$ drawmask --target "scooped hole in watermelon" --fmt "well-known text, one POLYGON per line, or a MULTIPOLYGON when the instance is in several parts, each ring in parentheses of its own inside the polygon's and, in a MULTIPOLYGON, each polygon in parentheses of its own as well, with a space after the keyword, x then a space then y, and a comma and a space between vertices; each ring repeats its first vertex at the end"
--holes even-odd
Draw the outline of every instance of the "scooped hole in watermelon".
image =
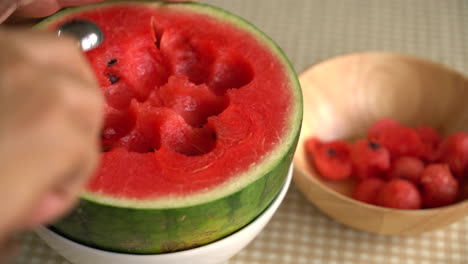
POLYGON ((159 98, 164 106, 169 107, 182 117, 190 125, 194 127, 199 127, 205 124, 210 116, 214 116, 224 111, 229 103, 227 96, 216 96, 205 84, 197 85, 190 82, 186 76, 174 76, 169 79, 168 83, 159 89, 159 98))
POLYGON ((144 153, 149 153, 156 152, 160 147, 160 146, 158 142, 154 142, 150 139, 141 134, 136 134, 136 138, 132 143, 125 146, 128 150, 129 152, 144 153))
MULTIPOLYGON (((92 13, 83 13, 76 16, 96 22, 106 35, 105 41, 97 48, 86 53, 104 93, 108 107, 120 111, 119 114, 110 114, 103 129, 102 151, 111 151, 119 146, 125 148, 130 152, 146 153, 164 149, 189 156, 205 155, 218 146, 222 148, 235 145, 258 136, 254 123, 259 123, 250 118, 260 110, 254 108, 247 116, 231 117, 228 112, 220 119, 225 121, 227 128, 221 128, 209 122, 210 118, 215 120, 229 108, 232 98, 231 92, 248 92, 248 100, 241 100, 247 109, 256 99, 249 93, 258 88, 254 84, 250 90, 247 86, 253 82, 254 77, 259 77, 258 82, 270 88, 269 82, 275 83, 276 76, 267 76, 260 78, 273 67, 267 59, 263 67, 256 66, 260 61, 248 59, 250 55, 244 53, 237 42, 243 34, 235 31, 225 37, 220 37, 219 33, 231 28, 229 25, 213 24, 214 31, 184 23, 176 23, 162 15, 156 18, 153 13, 140 10, 130 18, 124 13, 107 17, 114 23, 103 22, 103 16, 92 13), (126 32, 116 31, 114 24, 126 29, 126 32), (118 117, 120 112, 132 116, 118 117)), ((288 100, 277 99, 281 103, 288 100)), ((242 107, 242 112, 248 111, 242 107)))
POLYGON ((186 123, 184 119, 174 111, 160 127, 161 139, 161 144, 173 151, 188 156, 196 156, 208 153, 213 150, 216 145, 217 138, 215 130, 211 127, 207 125, 203 125, 198 127, 193 127, 186 123))
POLYGON ((131 131, 135 125, 135 117, 126 111, 117 110, 107 106, 104 122, 103 128, 101 132, 101 140, 102 152, 106 152, 111 150, 123 136, 127 135, 131 131))
POLYGON ((217 137, 215 132, 211 129, 205 126, 198 128, 193 128, 185 132, 184 139, 186 141, 179 145, 176 141, 172 146, 172 149, 177 152, 184 155, 189 156, 194 156, 203 155, 208 153, 214 149, 216 142, 217 137))
POLYGON ((128 110, 131 116, 135 119, 135 123, 131 130, 124 136, 119 139, 118 146, 126 148, 128 151, 142 153, 154 152, 160 149, 161 145, 160 138, 160 134, 158 128, 163 121, 165 113, 159 109, 151 107, 148 103, 144 103, 138 102, 135 98, 131 102, 128 110))
POLYGON ((109 76, 117 76, 118 78, 117 83, 122 82, 127 83, 134 94, 134 98, 141 102, 146 101, 152 91, 156 88, 167 83, 169 76, 166 67, 166 63, 157 49, 153 46, 149 47, 137 48, 132 48, 118 58, 119 63, 110 68, 105 72, 109 76))
POLYGON ((123 82, 118 82, 116 83, 102 88, 102 89, 108 105, 114 108, 119 109, 127 109, 129 105, 132 98, 136 96, 132 89, 131 89, 127 83, 123 82))
POLYGON ((240 88, 249 84, 253 80, 254 74, 252 67, 247 61, 237 54, 231 51, 228 51, 216 60, 213 66, 210 83, 208 84, 215 94, 220 95, 224 95, 227 89, 234 88, 240 88))
POLYGON ((190 81, 198 85, 208 81, 215 58, 216 50, 209 39, 197 38, 190 38, 191 34, 182 29, 174 27, 170 28, 167 28, 162 34, 160 42, 160 52, 167 61, 170 75, 178 75, 187 76, 190 81))
POLYGON ((143 48, 132 52, 136 58, 132 58, 130 54, 121 55, 117 58, 110 59, 109 61, 105 62, 107 66, 103 73, 106 81, 102 88, 108 104, 115 108, 122 109, 127 108, 132 99, 136 99, 140 102, 146 101, 152 92, 160 86, 167 83, 168 77, 163 60, 157 50, 143 48))

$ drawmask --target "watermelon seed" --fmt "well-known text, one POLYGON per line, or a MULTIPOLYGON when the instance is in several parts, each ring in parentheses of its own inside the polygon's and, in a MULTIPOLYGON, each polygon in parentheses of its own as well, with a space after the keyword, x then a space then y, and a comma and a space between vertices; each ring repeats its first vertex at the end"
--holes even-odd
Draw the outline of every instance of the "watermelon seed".
POLYGON ((328 156, 334 156, 336 154, 336 150, 331 148, 330 150, 329 148, 327 152, 328 156))
POLYGON ((377 143, 370 141, 368 144, 369 147, 373 150, 378 150, 380 147, 381 146, 377 143))
POLYGON ((118 60, 114 58, 115 59, 111 59, 107 64, 108 67, 112 66, 116 64, 117 64, 118 60))
POLYGON ((121 79, 117 76, 112 74, 108 74, 105 76, 107 76, 111 84, 114 84, 116 83, 121 79))
POLYGON ((102 146, 101 151, 102 152, 109 152, 111 150, 111 146, 107 145, 106 146, 102 146))
POLYGON ((217 137, 216 133, 212 133, 212 138, 214 139, 218 138, 217 137))

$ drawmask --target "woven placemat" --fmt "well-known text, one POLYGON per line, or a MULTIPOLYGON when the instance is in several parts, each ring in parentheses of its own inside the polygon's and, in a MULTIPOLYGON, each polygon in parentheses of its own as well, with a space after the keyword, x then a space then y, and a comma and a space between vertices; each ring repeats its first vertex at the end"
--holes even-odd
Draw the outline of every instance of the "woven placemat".
MULTIPOLYGON (((468 68, 468 0, 394 0, 388 1, 376 0, 206 0, 204 2, 216 5, 238 14, 252 22, 278 42, 291 60, 297 71, 301 72, 311 65, 337 55, 359 51, 377 50, 396 51, 426 58, 445 64, 467 74, 468 68)), ((296 188, 292 186, 282 206, 264 231, 245 249, 227 263, 232 264, 307 264, 468 264, 468 218, 437 231, 411 237, 383 236, 366 233, 347 228, 325 216, 303 198, 296 188)), ((22 251, 20 256, 12 262, 16 264, 70 264, 60 257, 33 234, 28 234, 22 237, 22 251)))

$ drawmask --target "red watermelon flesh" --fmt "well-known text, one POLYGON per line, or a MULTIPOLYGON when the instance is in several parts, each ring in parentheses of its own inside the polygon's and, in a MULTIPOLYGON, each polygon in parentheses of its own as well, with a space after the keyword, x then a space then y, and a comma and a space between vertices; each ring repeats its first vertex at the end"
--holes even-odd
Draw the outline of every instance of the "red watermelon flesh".
MULTIPOLYGON (((120 198, 149 199, 170 196, 182 196, 216 187, 258 162, 274 148, 285 134, 291 114, 294 97, 290 88, 270 90, 270 88, 289 81, 283 64, 256 39, 251 35, 231 25, 201 14, 186 13, 182 10, 161 8, 151 9, 138 6, 128 6, 124 8, 114 7, 76 12, 65 19, 88 19, 96 23, 103 31, 105 39, 102 45, 86 54, 101 86, 107 101, 105 123, 102 135, 103 154, 100 167, 87 187, 88 191, 120 198)), ((55 21, 51 28, 55 28, 64 21, 55 21)))

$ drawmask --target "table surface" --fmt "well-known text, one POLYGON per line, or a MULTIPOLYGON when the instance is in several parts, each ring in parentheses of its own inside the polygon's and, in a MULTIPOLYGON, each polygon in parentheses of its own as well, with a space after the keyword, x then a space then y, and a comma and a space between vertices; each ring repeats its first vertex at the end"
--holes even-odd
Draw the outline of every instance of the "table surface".
MULTIPOLYGON (((468 1, 460 0, 395 0, 389 1, 351 0, 206 0, 201 2, 217 5, 237 14, 252 22, 269 35, 280 45, 291 60, 297 72, 301 72, 310 66, 333 56, 359 51, 380 50, 401 52, 427 58, 447 65, 468 74, 468 1)), ((284 202, 265 230, 246 248, 226 264, 255 264, 265 263, 298 264, 401 264, 468 264, 468 218, 437 231, 411 237, 383 236, 366 233, 347 228, 325 216, 317 209, 305 200, 293 185, 284 202)), ((22 254, 12 262, 16 264, 70 264, 50 249, 38 238, 32 234, 22 236, 22 254)))

